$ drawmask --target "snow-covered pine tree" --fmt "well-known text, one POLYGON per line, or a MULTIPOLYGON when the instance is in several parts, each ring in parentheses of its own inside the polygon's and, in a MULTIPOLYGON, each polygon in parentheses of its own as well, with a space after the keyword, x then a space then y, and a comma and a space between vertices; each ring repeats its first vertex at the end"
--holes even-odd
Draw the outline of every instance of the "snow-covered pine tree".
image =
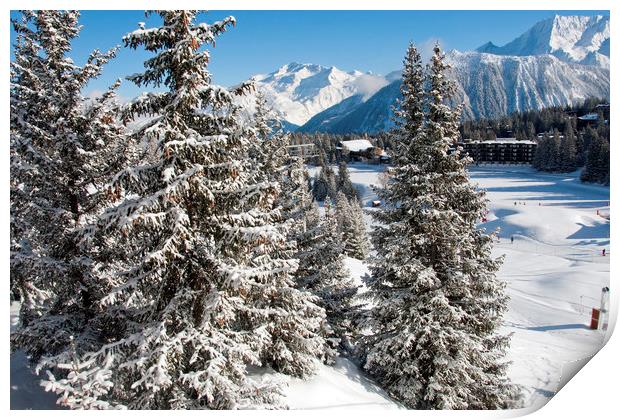
MULTIPOLYGON (((128 115, 152 115, 152 119, 136 132, 136 139, 150 142, 148 159, 119 172, 111 182, 110 206, 99 218, 93 240, 98 248, 99 280, 107 293, 100 301, 101 313, 94 323, 100 327, 95 349, 87 353, 77 352, 68 368, 70 372, 78 371, 82 384, 92 384, 105 377, 110 386, 106 392, 88 396, 115 406, 134 408, 206 408, 281 407, 280 390, 276 385, 248 377, 247 366, 260 366, 268 354, 279 370, 300 374, 313 370, 315 357, 322 353, 323 341, 318 335, 323 311, 294 287, 289 273, 295 269, 295 260, 275 257, 286 240, 272 205, 279 188, 256 172, 255 163, 249 156, 255 131, 242 125, 232 98, 245 90, 243 86, 233 92, 211 84, 207 67, 210 55, 204 44, 215 44, 215 38, 236 22, 231 16, 213 24, 195 23, 196 11, 161 11, 162 26, 148 29, 143 26, 123 39, 132 50, 141 46, 156 55, 145 62, 146 70, 129 78, 139 86, 165 86, 167 91, 142 95, 128 106, 128 115)), ((49 387, 69 398, 80 398, 87 387, 75 388, 50 375, 49 387)))
POLYGON ((403 61, 402 83, 400 89, 402 99, 399 99, 396 106, 392 107, 393 119, 394 128, 389 132, 395 152, 394 156, 402 161, 394 161, 399 165, 404 166, 409 163, 409 149, 412 145, 417 134, 422 125, 424 117, 424 81, 423 66, 420 54, 415 46, 411 42, 407 50, 405 59, 403 61))
POLYGON ((351 181, 349 172, 346 163, 343 159, 339 164, 338 168, 338 172, 336 180, 336 190, 341 192, 350 200, 358 200, 359 198, 358 193, 351 181))
POLYGON ((574 171, 577 167, 577 149, 575 136, 573 131, 570 129, 565 131, 563 136, 560 140, 559 147, 560 161, 560 168, 561 172, 570 172, 574 171))
POLYGON ((330 164, 326 164, 321 167, 320 173, 314 178, 312 193, 313 191, 313 196, 316 201, 325 201, 327 197, 335 197, 337 191, 336 176, 333 170, 329 165, 330 164))
POLYGON ((299 267, 303 269, 306 263, 305 259, 301 257, 305 249, 311 246, 305 242, 308 238, 312 236, 312 232, 318 225, 320 219, 318 209, 313 200, 312 194, 309 185, 309 175, 307 169, 305 168, 303 159, 299 158, 291 158, 290 162, 286 167, 281 196, 280 201, 282 208, 283 217, 292 223, 292 227, 289 231, 289 239, 297 242, 297 251, 298 253, 296 257, 299 261, 299 267))
POLYGON ((363 260, 367 258, 370 246, 367 233, 362 210, 357 199, 349 200, 342 191, 339 191, 336 197, 335 206, 335 213, 338 223, 338 228, 341 233, 344 246, 344 251, 347 256, 358 259, 363 260))
POLYGON ((352 338, 355 334, 354 320, 359 309, 352 301, 357 289, 351 282, 349 274, 342 260, 342 242, 337 226, 334 212, 330 213, 329 223, 320 217, 319 210, 308 187, 308 174, 302 159, 294 159, 287 167, 282 196, 283 217, 294 224, 289 232, 289 239, 295 241, 297 245, 296 259, 300 262, 295 276, 297 286, 303 290, 309 290, 320 297, 320 305, 326 309, 328 314, 328 322, 323 329, 323 335, 331 341, 331 347, 326 349, 325 361, 332 362, 336 354, 333 350, 340 345, 341 350, 350 351, 352 338), (319 268, 324 265, 324 269, 319 268))
MULTIPOLYGON (((509 338, 496 333, 508 303, 503 282, 494 277, 501 261, 491 258, 491 237, 475 227, 486 207, 484 192, 478 191, 469 181, 465 166, 471 161, 457 153, 448 154, 448 148, 457 140, 458 112, 447 105, 453 91, 453 84, 446 77, 447 66, 439 49, 435 47, 428 71, 427 111, 424 123, 417 117, 420 97, 419 90, 409 91, 401 105, 406 124, 411 127, 408 144, 398 148, 399 153, 388 187, 379 193, 386 206, 374 213, 379 224, 374 231, 373 240, 377 254, 371 265, 370 296, 376 304, 370 314, 371 335, 366 338, 366 368, 391 395, 411 408, 426 409, 498 409, 513 406, 517 393, 505 376, 506 364, 503 359, 509 338)), ((421 79, 414 54, 407 52, 403 85, 421 79)))
POLYGON ((17 35, 15 59, 11 64, 11 268, 12 287, 21 300, 20 324, 11 337, 12 348, 22 348, 36 364, 41 358, 55 363, 70 351, 72 335, 83 338, 76 342, 78 346, 87 346, 95 333, 88 329, 88 321, 96 312, 101 289, 94 275, 92 260, 82 242, 83 228, 101 203, 101 186, 110 171, 118 169, 119 160, 115 153, 124 148, 124 132, 115 115, 114 85, 104 96, 90 103, 82 97, 81 90, 101 73, 102 68, 115 54, 115 49, 102 53, 97 50, 91 53, 84 66, 77 66, 69 56, 72 42, 79 36, 78 11, 43 10, 22 12, 22 18, 12 22, 17 35))
POLYGON ((254 127, 256 141, 252 143, 251 157, 255 159, 260 167, 259 173, 267 174, 270 181, 281 182, 283 178, 286 163, 290 158, 287 152, 286 147, 289 142, 289 136, 283 132, 280 120, 273 110, 268 107, 266 99, 263 93, 259 91, 256 95, 256 108, 253 116, 252 123, 254 127))
POLYGON ((350 353, 352 349, 352 343, 357 337, 357 322, 359 315, 360 307, 355 301, 358 287, 354 284, 349 271, 344 262, 344 247, 335 212, 331 203, 331 199, 327 196, 324 217, 319 217, 318 209, 315 204, 306 215, 306 232, 299 243, 300 249, 299 255, 300 265, 296 276, 299 288, 313 292, 320 300, 320 306, 325 309, 327 316, 327 324, 322 331, 328 340, 332 351, 327 351, 326 362, 332 363, 337 353, 333 350, 338 350, 345 353, 350 353))
POLYGON ((580 177, 582 181, 589 182, 602 183, 609 186, 610 177, 609 143, 607 139, 601 137, 596 131, 592 130, 589 134, 591 138, 585 165, 583 169, 580 177))
POLYGON ((265 98, 259 93, 253 122, 254 132, 251 143, 250 151, 256 150, 255 178, 257 182, 269 183, 274 192, 273 200, 266 201, 264 210, 272 212, 274 226, 282 235, 281 243, 271 244, 271 248, 264 246, 256 247, 253 259, 258 263, 275 267, 269 273, 271 277, 261 280, 268 283, 265 288, 254 295, 255 300, 249 303, 259 308, 272 307, 256 320, 257 328, 266 328, 272 340, 271 344, 265 346, 261 352, 261 361, 281 372, 302 377, 308 376, 314 372, 315 360, 324 357, 324 340, 317 334, 325 319, 325 312, 316 305, 318 299, 309 292, 299 290, 293 277, 298 265, 297 256, 298 252, 297 241, 303 233, 302 227, 296 217, 301 216, 305 220, 304 213, 311 202, 306 180, 307 174, 301 160, 289 162, 290 158, 286 149, 289 139, 281 129, 281 123, 273 111, 268 109, 265 98), (270 296, 267 302, 264 295, 270 296))

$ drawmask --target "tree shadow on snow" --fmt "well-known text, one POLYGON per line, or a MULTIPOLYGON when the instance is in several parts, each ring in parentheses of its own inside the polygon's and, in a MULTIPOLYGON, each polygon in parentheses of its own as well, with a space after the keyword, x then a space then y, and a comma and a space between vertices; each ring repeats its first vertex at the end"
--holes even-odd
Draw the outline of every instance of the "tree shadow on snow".
POLYGON ((574 233, 567 237, 567 239, 587 239, 608 238, 610 234, 609 224, 600 224, 593 226, 588 226, 581 223, 577 223, 580 227, 580 229, 574 233))

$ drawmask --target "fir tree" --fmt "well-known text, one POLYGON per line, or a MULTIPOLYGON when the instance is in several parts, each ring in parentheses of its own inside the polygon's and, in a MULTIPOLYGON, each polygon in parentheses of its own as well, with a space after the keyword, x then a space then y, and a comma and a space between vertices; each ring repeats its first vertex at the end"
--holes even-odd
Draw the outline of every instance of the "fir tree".
MULTIPOLYGON (((369 297, 375 302, 369 317, 372 334, 365 338, 366 359, 365 367, 391 395, 414 409, 498 409, 512 406, 517 394, 505 377, 506 364, 503 360, 509 338, 496 333, 507 306, 504 284, 494 276, 501 262, 490 257, 492 238, 475 227, 487 207, 483 193, 470 183, 465 167, 471 161, 458 152, 448 154, 448 148, 457 140, 458 112, 446 105, 453 92, 453 84, 445 78, 447 66, 439 49, 435 48, 428 71, 427 112, 424 122, 406 116, 419 114, 408 106, 419 107, 420 91, 409 92, 411 102, 402 102, 402 114, 413 131, 400 137, 409 141, 398 148, 400 152, 386 189, 378 192, 386 206, 373 214, 379 223, 372 236, 377 255, 372 261, 369 297)), ((413 54, 407 53, 403 85, 420 79, 420 69, 409 73, 413 54)))
POLYGON ((316 201, 325 201, 327 197, 335 197, 337 192, 336 177, 334 172, 332 168, 328 165, 323 165, 319 173, 315 178, 313 184, 313 196, 316 201))
POLYGON ((390 132, 390 136, 394 145, 396 159, 406 159, 402 162, 395 162, 401 164, 406 163, 408 159, 409 149, 412 145, 413 141, 422 125, 424 114, 424 82, 423 67, 420 54, 412 43, 410 43, 403 64, 402 81, 400 89, 402 98, 398 101, 397 106, 393 108, 393 116, 394 129, 390 132))
POLYGON ((549 149, 550 152, 548 164, 547 166, 549 171, 556 172, 561 171, 563 166, 562 159, 562 155, 560 147, 561 137, 559 130, 554 128, 553 133, 551 139, 549 149))
MULTIPOLYGON (((299 375, 312 372, 315 358, 322 355, 323 341, 317 334, 324 314, 312 301, 310 295, 294 289, 291 275, 297 263, 287 256, 286 230, 280 223, 279 211, 273 205, 279 189, 249 155, 256 149, 256 130, 241 125, 233 95, 244 93, 245 84, 233 92, 211 84, 207 66, 210 59, 209 49, 202 49, 235 22, 231 16, 213 24, 195 23, 195 11, 161 11, 162 26, 149 29, 142 27, 123 38, 127 47, 135 49, 141 46, 156 54, 145 62, 146 70, 129 78, 139 86, 166 86, 166 91, 146 94, 133 101, 127 109, 128 116, 151 114, 156 116, 136 132, 135 139, 151 145, 144 160, 121 171, 112 179, 109 206, 97 221, 92 241, 98 249, 99 281, 105 290, 99 315, 92 323, 100 333, 89 352, 76 351, 67 367, 71 371, 84 367, 79 373, 89 385, 104 376, 110 385, 106 393, 91 397, 114 406, 148 409, 282 407, 280 388, 268 382, 257 382, 248 376, 247 367, 269 363, 278 370, 299 375)), ((80 399, 80 391, 50 374, 49 388, 80 399)))
POLYGON ((356 323, 360 308, 355 302, 355 298, 358 288, 354 285, 349 272, 344 263, 344 249, 342 237, 338 227, 338 222, 329 197, 326 197, 326 213, 323 219, 319 217, 318 209, 315 204, 308 213, 306 225, 307 229, 303 239, 300 243, 300 267, 297 274, 298 285, 301 289, 310 291, 318 297, 320 306, 325 309, 327 316, 327 323, 323 329, 323 334, 328 339, 331 350, 326 350, 326 362, 333 362, 336 349, 348 354, 352 349, 352 343, 356 336, 356 323))
POLYGON ((601 183, 609 186, 610 176, 609 144, 606 139, 602 138, 594 131, 590 133, 591 138, 585 165, 581 175, 581 180, 587 182, 601 183))
MULTIPOLYGON (((315 221, 318 220, 318 212, 313 204, 309 181, 310 178, 301 158, 295 158, 287 165, 283 183, 281 198, 282 212, 283 218, 293 223, 293 227, 289 230, 289 238, 298 243, 298 248, 300 252, 304 247, 303 241, 304 235, 315 226, 315 221)), ((304 264, 303 258, 299 258, 299 262, 300 266, 304 264)))
POLYGON ((22 11, 22 19, 12 21, 17 37, 15 59, 11 64, 11 285, 15 295, 21 299, 20 324, 11 337, 12 347, 24 349, 32 362, 49 361, 53 365, 64 362, 72 347, 71 336, 81 337, 76 343, 79 349, 87 348, 97 333, 88 327, 88 322, 96 313, 101 290, 90 253, 83 243, 84 229, 102 205, 103 186, 108 175, 124 162, 118 158, 125 153, 124 132, 116 117, 115 85, 103 96, 89 102, 82 97, 81 90, 102 72, 102 68, 115 54, 115 49, 104 53, 93 51, 83 67, 77 66, 69 56, 72 42, 79 36, 78 11, 22 11))
POLYGON ((270 181, 275 181, 280 182, 284 175, 285 165, 289 157, 285 147, 289 142, 289 136, 283 132, 281 122, 274 111, 268 108, 266 99, 262 93, 258 92, 256 96, 256 109, 252 121, 254 127, 256 141, 252 144, 256 147, 251 151, 251 157, 256 160, 261 173, 267 174, 270 181))
POLYGON ((345 161, 340 161, 338 168, 338 172, 336 182, 336 190, 342 192, 349 200, 358 199, 358 193, 351 181, 347 165, 345 161))
POLYGON ((560 160, 561 160, 560 167, 561 172, 570 172, 574 171, 577 167, 577 147, 575 135, 571 125, 569 123, 567 129, 564 133, 563 136, 560 140, 559 146, 560 160))
POLYGON ((367 258, 369 250, 369 243, 364 220, 362 210, 357 200, 350 200, 341 192, 337 193, 335 207, 335 211, 339 229, 341 233, 344 246, 344 251, 347 256, 358 259, 363 260, 367 258))
POLYGON ((301 232, 295 219, 296 203, 304 210, 309 194, 304 190, 306 173, 298 171, 301 161, 292 162, 290 170, 293 180, 286 186, 281 185, 286 182, 287 162, 290 158, 285 148, 289 137, 282 132, 280 122, 274 112, 268 109, 263 95, 259 93, 253 122, 254 134, 251 149, 256 165, 256 181, 265 184, 270 183, 277 195, 264 207, 276 215, 275 221, 280 222, 275 227, 280 230, 284 242, 272 248, 270 252, 262 246, 256 248, 254 260, 264 265, 271 259, 271 265, 276 264, 271 273, 272 288, 259 291, 257 302, 251 302, 255 307, 273 306, 266 319, 259 319, 256 326, 266 328, 272 338, 272 343, 266 346, 262 353, 263 362, 281 372, 302 377, 308 376, 314 372, 314 359, 323 357, 322 341, 315 333, 324 321, 325 313, 315 305, 319 300, 306 293, 299 292, 295 287, 294 274, 297 268, 297 240, 301 232), (299 335, 306 325, 316 325, 316 331, 306 331, 303 337, 299 335), (290 197, 299 197, 295 204, 291 204, 290 197), (261 298, 266 294, 270 295, 268 303, 261 298), (297 191, 290 191, 294 183, 297 191))

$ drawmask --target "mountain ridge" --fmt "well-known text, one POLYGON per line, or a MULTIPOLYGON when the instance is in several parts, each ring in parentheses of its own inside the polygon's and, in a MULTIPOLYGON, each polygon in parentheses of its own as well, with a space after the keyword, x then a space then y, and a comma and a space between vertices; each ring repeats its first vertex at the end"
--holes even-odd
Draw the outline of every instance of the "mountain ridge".
MULTIPOLYGON (((609 97, 609 57, 610 51, 609 16, 556 16, 539 22, 507 44, 499 46, 490 41, 473 51, 460 52, 453 49, 446 54, 446 61, 453 66, 451 73, 457 85, 456 103, 463 104, 463 118, 498 117, 512 112, 571 103, 590 96, 609 97)), ((291 62, 270 73, 255 75, 250 79, 265 96, 269 105, 277 111, 288 129, 304 132, 373 132, 387 129, 390 125, 391 107, 399 96, 400 71, 393 71, 384 76, 358 70, 344 71, 332 66, 305 63, 291 62)), ((242 99, 244 107, 251 112, 255 102, 254 95, 242 99)))
POLYGON ((525 56, 551 54, 568 63, 609 66, 609 41, 610 37, 609 16, 596 15, 586 16, 563 16, 557 15, 552 18, 541 21, 512 41, 500 47, 490 41, 476 49, 476 52, 500 55, 525 56))

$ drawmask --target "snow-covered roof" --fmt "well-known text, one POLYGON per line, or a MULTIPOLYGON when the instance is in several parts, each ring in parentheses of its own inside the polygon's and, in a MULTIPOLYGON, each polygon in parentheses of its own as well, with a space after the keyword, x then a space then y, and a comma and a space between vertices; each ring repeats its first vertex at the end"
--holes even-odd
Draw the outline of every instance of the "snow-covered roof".
POLYGON ((367 150, 374 147, 370 141, 366 139, 355 139, 353 140, 347 140, 341 142, 342 146, 348 150, 354 152, 358 152, 367 150))
POLYGON ((474 140, 468 139, 464 142, 473 143, 498 144, 516 144, 514 143, 523 144, 536 144, 536 142, 529 140, 518 140, 515 138, 496 138, 498 139, 488 140, 474 140))
POLYGON ((589 113, 578 118, 581 120, 591 121, 595 121, 598 120, 598 114, 596 113, 589 113))

